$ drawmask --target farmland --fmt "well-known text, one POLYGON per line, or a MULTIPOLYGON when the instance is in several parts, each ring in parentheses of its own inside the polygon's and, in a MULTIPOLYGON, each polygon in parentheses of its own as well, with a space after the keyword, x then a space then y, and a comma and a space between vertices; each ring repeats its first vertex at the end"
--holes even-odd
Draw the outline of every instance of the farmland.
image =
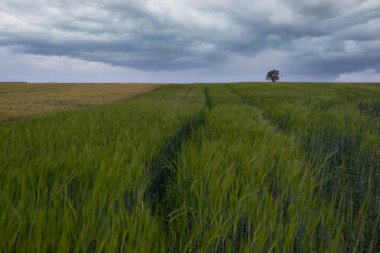
POLYGON ((22 116, 23 120, 8 121, 9 116, 1 118, 0 129, 0 247, 4 252, 360 252, 379 252, 380 245, 380 85, 374 84, 301 84, 236 83, 220 84, 168 85, 128 100, 112 99, 112 103, 59 112, 39 111, 38 117, 22 116))
POLYGON ((29 118, 49 113, 108 103, 116 100, 128 98, 160 87, 160 85, 150 84, 40 84, 18 83, 0 83, 0 121, 9 121, 29 118))

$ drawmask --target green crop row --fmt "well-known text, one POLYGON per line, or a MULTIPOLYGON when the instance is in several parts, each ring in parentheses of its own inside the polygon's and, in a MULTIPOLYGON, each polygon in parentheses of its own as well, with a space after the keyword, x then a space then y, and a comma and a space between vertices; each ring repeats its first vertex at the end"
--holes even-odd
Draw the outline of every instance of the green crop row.
POLYGON ((361 85, 327 84, 323 85, 301 84, 290 86, 284 86, 268 85, 264 86, 240 84, 235 86, 229 86, 230 90, 238 95, 247 103, 256 108, 260 109, 264 117, 274 124, 280 131, 289 136, 293 136, 300 143, 309 163, 314 168, 313 172, 319 183, 319 191, 324 199, 328 199, 335 204, 335 216, 344 223, 345 251, 376 251, 380 245, 380 130, 375 112, 380 99, 380 91, 376 85, 361 85))
POLYGON ((190 251, 209 252, 300 252, 343 251, 342 223, 335 219, 333 206, 325 201, 316 191, 318 183, 313 176, 311 169, 308 165, 299 144, 289 137, 281 133, 263 117, 258 109, 249 106, 223 86, 210 86, 208 89, 212 103, 212 110, 206 115, 206 124, 197 131, 183 149, 176 166, 176 177, 168 193, 172 212, 167 215, 169 226, 168 236, 172 252, 186 252, 190 251))

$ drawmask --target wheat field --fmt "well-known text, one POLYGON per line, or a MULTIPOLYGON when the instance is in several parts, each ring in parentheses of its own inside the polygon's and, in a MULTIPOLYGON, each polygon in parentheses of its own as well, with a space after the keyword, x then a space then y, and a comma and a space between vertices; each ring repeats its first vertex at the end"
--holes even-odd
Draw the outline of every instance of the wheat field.
MULTIPOLYGON (((155 85, 144 87, 155 90, 127 99, 120 93, 121 87, 109 86, 107 98, 95 98, 99 91, 95 86, 70 87, 76 100, 86 104, 85 108, 45 114, 21 120, 3 121, 0 128, 0 249, 5 252, 380 252, 380 88, 379 84, 257 83, 166 85, 157 90, 155 85), (119 99, 110 103, 97 105, 111 97, 119 99), (102 102, 87 102, 92 99, 102 102)), ((52 101, 71 97, 54 91, 45 99, 52 101)), ((19 103, 35 99, 41 95, 18 96, 19 103)), ((4 86, 1 96, 6 97, 4 87, 11 93, 14 86, 4 86)), ((17 94, 27 94, 27 85, 24 91, 17 94)))

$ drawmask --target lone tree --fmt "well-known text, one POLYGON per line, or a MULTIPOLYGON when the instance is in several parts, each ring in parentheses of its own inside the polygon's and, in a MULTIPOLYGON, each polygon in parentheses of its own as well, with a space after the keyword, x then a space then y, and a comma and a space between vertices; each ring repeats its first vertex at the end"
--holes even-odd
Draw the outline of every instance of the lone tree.
POLYGON ((272 70, 268 72, 266 78, 266 80, 271 80, 272 82, 276 82, 280 80, 280 74, 279 70, 272 70))

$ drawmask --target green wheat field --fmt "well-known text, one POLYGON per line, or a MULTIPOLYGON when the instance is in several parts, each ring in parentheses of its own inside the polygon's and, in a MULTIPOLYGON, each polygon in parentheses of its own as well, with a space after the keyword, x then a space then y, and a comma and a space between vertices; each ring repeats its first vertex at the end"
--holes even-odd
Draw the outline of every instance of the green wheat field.
POLYGON ((133 98, 120 100, 107 104, 55 113, 28 119, 0 122, 0 252, 380 252, 380 84, 237 83, 222 84, 166 85, 133 98))

